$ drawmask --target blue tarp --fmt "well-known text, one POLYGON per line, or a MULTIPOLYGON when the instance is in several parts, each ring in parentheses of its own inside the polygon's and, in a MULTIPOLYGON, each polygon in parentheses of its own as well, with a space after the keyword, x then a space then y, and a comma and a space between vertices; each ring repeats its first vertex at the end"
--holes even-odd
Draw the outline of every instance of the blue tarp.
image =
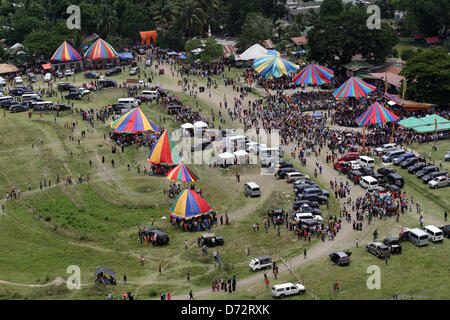
POLYGON ((177 52, 173 51, 166 53, 169 55, 177 55, 177 52))
POLYGON ((295 52, 290 52, 295 55, 296 54, 303 54, 307 52, 304 50, 300 50, 295 52))
POLYGON ((132 53, 128 52, 124 52, 122 53, 118 53, 119 56, 121 60, 124 60, 133 59, 133 57, 132 53))
POLYGON ((185 55, 180 55, 176 57, 179 59, 184 59, 182 60, 186 59, 186 56, 185 55))

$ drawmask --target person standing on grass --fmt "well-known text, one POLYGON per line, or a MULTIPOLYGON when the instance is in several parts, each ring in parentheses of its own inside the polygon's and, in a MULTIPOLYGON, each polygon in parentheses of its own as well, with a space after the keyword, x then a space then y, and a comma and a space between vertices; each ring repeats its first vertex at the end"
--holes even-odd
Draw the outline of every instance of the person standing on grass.
POLYGON ((187 270, 187 281, 190 281, 190 272, 191 271, 187 270))
POLYGON ((444 220, 447 221, 448 214, 446 210, 444 213, 444 220))
POLYGON ((190 300, 194 300, 194 295, 192 291, 193 290, 190 290, 189 295, 190 300))
POLYGON ((144 258, 142 255, 140 259, 141 263, 141 266, 144 266, 144 258))
POLYGON ((357 238, 355 241, 356 248, 360 247, 359 246, 359 242, 357 238))
POLYGON ((304 257, 306 260, 307 254, 307 250, 305 247, 304 252, 304 257))

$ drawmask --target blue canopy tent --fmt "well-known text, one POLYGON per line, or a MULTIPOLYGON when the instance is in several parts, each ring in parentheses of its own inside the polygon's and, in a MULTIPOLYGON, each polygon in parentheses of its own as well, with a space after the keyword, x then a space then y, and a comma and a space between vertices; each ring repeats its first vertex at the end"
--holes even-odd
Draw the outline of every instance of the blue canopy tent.
POLYGON ((128 52, 122 52, 124 53, 120 53, 118 54, 120 58, 120 60, 126 60, 133 59, 133 57, 132 53, 128 52))

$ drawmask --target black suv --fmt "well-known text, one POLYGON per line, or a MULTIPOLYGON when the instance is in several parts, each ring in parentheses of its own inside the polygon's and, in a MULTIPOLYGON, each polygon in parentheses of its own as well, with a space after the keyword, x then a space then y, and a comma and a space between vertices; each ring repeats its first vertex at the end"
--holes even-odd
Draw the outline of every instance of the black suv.
POLYGON ((20 103, 14 103, 10 105, 9 111, 12 113, 23 112, 28 110, 29 109, 28 106, 25 105, 20 103))
POLYGON ((450 238, 450 225, 446 225, 438 228, 441 230, 442 230, 443 233, 445 237, 450 238))
POLYGON ((99 78, 99 74, 98 74, 94 72, 91 71, 84 74, 85 78, 92 79, 97 79, 99 78))
POLYGON ((377 170, 377 173, 380 174, 385 175, 385 176, 392 173, 396 173, 396 170, 393 168, 386 167, 382 167, 377 170))
POLYGON ((98 81, 100 85, 104 88, 111 87, 117 87, 117 82, 113 80, 109 80, 103 79, 98 81))
POLYGON ((361 166, 360 170, 359 168, 358 170, 365 176, 373 176, 374 174, 374 173, 373 169, 366 166, 361 166))
MULTIPOLYGON (((157 245, 164 245, 169 243, 169 236, 164 232, 159 230, 152 227, 145 228, 144 233, 145 234, 151 236, 149 237, 154 237, 152 236, 156 235, 156 241, 157 245)), ((151 243, 151 242, 152 241, 148 242, 151 243)))
MULTIPOLYGON (((307 206, 315 209, 319 208, 319 204, 317 201, 299 200, 295 200, 293 204, 293 210, 295 211, 299 211, 302 207, 307 206)), ((313 213, 312 211, 311 213, 313 213)))
POLYGON ((9 95, 12 96, 22 96, 25 92, 26 88, 22 87, 15 87, 10 90, 9 91, 9 95))
POLYGON ((76 89, 72 84, 63 82, 62 83, 58 83, 57 87, 58 91, 62 92, 66 91, 70 91, 72 89, 76 89))
POLYGON ((349 265, 350 261, 351 252, 347 251, 346 252, 338 251, 336 252, 332 252, 329 256, 331 260, 332 261, 336 264, 340 266, 347 265, 349 265))
POLYGON ((397 238, 386 238, 383 240, 383 244, 391 248, 391 253, 401 253, 402 251, 402 246, 397 238))
POLYGON ((420 170, 427 166, 428 165, 424 162, 418 162, 413 165, 409 167, 408 166, 408 171, 410 174, 415 173, 420 170))
POLYGON ((217 236, 216 237, 213 233, 210 233, 206 234, 202 234, 201 238, 203 239, 203 243, 208 247, 213 247, 221 245, 224 245, 224 241, 223 237, 217 236))
POLYGON ((438 170, 437 166, 427 166, 425 167, 417 172, 416 171, 416 176, 419 178, 421 178, 426 175, 430 173, 438 171, 438 170))
POLYGON ((111 69, 107 71, 106 71, 105 75, 108 76, 112 76, 120 74, 122 71, 123 70, 119 67, 117 67, 112 69, 111 69))
POLYGON ((77 89, 71 89, 69 93, 65 95, 65 99, 72 100, 80 100, 82 97, 82 93, 77 89))
POLYGON ((310 202, 315 201, 319 203, 319 205, 326 204, 328 201, 327 197, 322 195, 312 194, 307 194, 309 195, 302 196, 301 200, 305 200, 310 201, 310 202))

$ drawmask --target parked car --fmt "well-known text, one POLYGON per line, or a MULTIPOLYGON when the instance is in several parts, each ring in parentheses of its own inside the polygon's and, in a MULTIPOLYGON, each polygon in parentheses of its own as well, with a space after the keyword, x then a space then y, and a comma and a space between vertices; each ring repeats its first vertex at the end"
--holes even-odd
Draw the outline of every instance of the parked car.
POLYGON ((145 234, 150 236, 151 237, 155 235, 156 235, 156 241, 157 245, 165 245, 169 243, 169 236, 164 232, 159 230, 152 227, 147 227, 149 228, 145 228, 144 231, 145 234))
POLYGON ((300 172, 290 172, 286 174, 286 179, 288 183, 291 183, 300 179, 309 179, 309 176, 304 174, 300 172))
POLYGON ((331 260, 332 261, 336 264, 340 266, 344 265, 348 265, 350 262, 350 260, 351 252, 347 251, 346 252, 340 251, 336 251, 338 252, 331 252, 329 256, 331 260))
POLYGON ((421 178, 423 182, 424 183, 428 184, 432 179, 443 176, 447 177, 446 176, 448 175, 446 171, 442 171, 444 172, 433 172, 426 175, 421 178))
POLYGON ((254 182, 248 182, 244 184, 244 192, 246 197, 250 196, 251 197, 256 196, 260 196, 261 195, 261 191, 259 186, 254 182))
POLYGON ((401 188, 396 185, 388 185, 386 186, 385 187, 386 191, 395 192, 396 194, 400 194, 401 192, 401 188))
POLYGON ((338 161, 353 161, 358 159, 359 157, 359 153, 357 152, 349 152, 337 158, 338 161))
POLYGON ((400 175, 396 173, 391 173, 386 176, 387 180, 387 183, 394 185, 396 185, 401 188, 404 186, 404 178, 400 175))
POLYGON ((380 147, 375 148, 375 150, 377 153, 378 154, 383 154, 389 151, 397 149, 396 148, 396 144, 394 143, 387 143, 389 144, 385 144, 380 147))
POLYGON ((35 83, 36 81, 36 76, 35 74, 30 72, 29 74, 28 72, 28 78, 29 82, 35 83))
POLYGON ((363 176, 362 172, 361 172, 358 170, 352 170, 347 173, 347 175, 348 179, 355 183, 355 184, 359 184, 362 176, 363 176))
POLYGON ((384 186, 387 182, 387 180, 386 176, 385 176, 381 174, 373 174, 375 175, 371 175, 376 179, 377 179, 378 183, 378 185, 384 186))
POLYGON ((117 82, 113 80, 102 79, 98 81, 99 85, 100 85, 104 88, 113 87, 117 87, 117 82))
POLYGON ((86 83, 83 83, 82 87, 86 89, 91 91, 94 90, 94 86, 90 83, 88 82, 84 82, 86 83))
MULTIPOLYGON (((308 207, 315 209, 317 209, 319 208, 319 204, 317 201, 301 200, 295 200, 293 204, 293 210, 296 211, 303 211, 302 207, 303 208, 308 207)), ((313 211, 312 213, 314 213, 313 211)))
POLYGON ((439 227, 440 231, 441 229, 445 237, 450 238, 450 225, 446 225, 439 227))
POLYGON ((219 236, 215 236, 215 234, 211 233, 205 233, 207 234, 202 234, 201 238, 203 239, 203 243, 208 247, 213 247, 221 245, 224 245, 224 241, 223 237, 219 236))
POLYGON ((28 110, 28 106, 21 103, 14 103, 10 105, 9 110, 12 113, 23 112, 28 110))
POLYGON ((9 90, 9 95, 12 96, 22 96, 24 94, 25 88, 23 87, 15 87, 9 90))
POLYGON ((58 70, 55 74, 56 77, 60 79, 64 77, 64 76, 63 72, 59 71, 58 70))
POLYGON ((60 82, 62 83, 58 83, 57 87, 58 91, 62 92, 66 91, 70 91, 72 89, 76 89, 72 84, 65 82, 60 82))
POLYGON ((450 161, 450 150, 448 151, 447 152, 444 157, 445 162, 446 161, 450 161))
POLYGON ((120 74, 122 71, 123 70, 119 67, 115 67, 115 68, 109 70, 105 72, 105 75, 108 76, 112 76, 120 74))
POLYGON ((305 292, 305 288, 303 285, 296 283, 297 284, 289 283, 285 283, 283 284, 273 285, 271 291, 272 296, 276 298, 283 298, 286 296, 300 294, 304 294, 305 292))
POLYGON ((130 68, 129 73, 130 76, 132 76, 140 74, 140 68, 138 67, 132 67, 134 68, 130 68))
POLYGON ((424 162, 416 162, 416 163, 409 167, 408 168, 408 172, 411 174, 415 173, 420 170, 427 166, 428 165, 424 162))
POLYGON ((398 165, 403 161, 407 159, 416 157, 417 156, 413 153, 405 153, 401 155, 397 157, 396 156, 393 160, 393 164, 395 165, 398 165))
POLYGON ((64 71, 64 76, 68 77, 69 76, 73 76, 74 74, 74 70, 72 69, 68 69, 64 71))
POLYGON ((95 72, 90 71, 88 72, 87 72, 84 74, 85 78, 92 79, 97 79, 99 78, 99 74, 98 74, 95 72))
POLYGON ((158 93, 160 97, 166 97, 168 96, 170 92, 168 90, 161 88, 157 88, 158 93))
POLYGON ((429 187, 437 189, 435 188, 445 187, 449 185, 450 185, 450 177, 446 176, 439 176, 432 179, 432 180, 428 182, 429 187))
POLYGON ((430 173, 438 171, 438 167, 436 166, 427 166, 425 167, 417 172, 416 171, 416 176, 419 178, 421 178, 426 175, 430 173))
POLYGON ((301 200, 307 200, 311 202, 315 201, 319 203, 320 205, 325 204, 329 201, 328 200, 326 196, 314 194, 309 194, 304 196, 303 197, 302 195, 301 200))
POLYGON ((391 173, 396 173, 396 169, 388 167, 382 167, 377 170, 378 175, 379 174, 381 174, 386 176, 391 173))
POLYGON ((52 79, 52 74, 50 73, 46 73, 44 76, 44 82, 50 82, 52 79))
POLYGON ((391 253, 391 248, 387 246, 382 243, 378 242, 368 242, 370 243, 366 244, 366 251, 373 254, 377 257, 379 258, 390 257, 391 253))
POLYGON ((374 173, 373 169, 366 166, 361 166, 360 169, 357 169, 365 176, 373 176, 374 174, 374 173))
POLYGON ((402 161, 399 165, 401 166, 401 168, 405 169, 411 166, 419 161, 420 160, 416 157, 412 157, 402 161))
POLYGON ((338 161, 333 164, 334 169, 336 169, 338 171, 343 173, 347 173, 351 168, 351 166, 349 162, 342 161, 338 161))
POLYGON ((14 78, 14 82, 17 84, 23 84, 23 80, 21 76, 18 76, 14 78))
POLYGON ((286 177, 287 173, 292 172, 300 172, 300 170, 287 167, 289 168, 282 168, 278 170, 275 172, 275 176, 281 179, 284 179, 286 177))
POLYGON ((6 86, 6 80, 2 77, 0 75, 0 85, 1 87, 6 86))
POLYGON ((71 89, 68 94, 65 95, 65 99, 70 100, 79 100, 81 99, 83 95, 80 91, 81 90, 75 89, 71 89))
POLYGON ((402 246, 397 238, 389 237, 383 240, 384 245, 388 246, 391 249, 391 253, 401 253, 402 251, 402 246))

